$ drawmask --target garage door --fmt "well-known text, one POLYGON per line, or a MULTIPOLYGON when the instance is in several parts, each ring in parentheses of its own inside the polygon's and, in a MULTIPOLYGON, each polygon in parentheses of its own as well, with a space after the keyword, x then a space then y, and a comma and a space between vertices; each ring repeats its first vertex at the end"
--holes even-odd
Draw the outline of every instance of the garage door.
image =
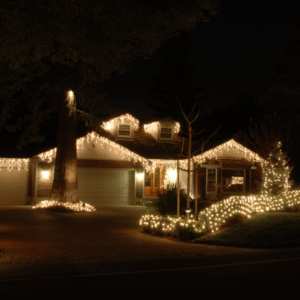
POLYGON ((79 199, 84 202, 88 203, 95 206, 100 205, 124 205, 133 204, 134 188, 134 171, 124 170, 115 170, 83 168, 78 168, 78 185, 79 199))
POLYGON ((25 205, 26 203, 27 181, 28 171, 21 169, 19 172, 16 168, 9 172, 7 169, 2 169, 0 172, 0 204, 4 204, 25 205))

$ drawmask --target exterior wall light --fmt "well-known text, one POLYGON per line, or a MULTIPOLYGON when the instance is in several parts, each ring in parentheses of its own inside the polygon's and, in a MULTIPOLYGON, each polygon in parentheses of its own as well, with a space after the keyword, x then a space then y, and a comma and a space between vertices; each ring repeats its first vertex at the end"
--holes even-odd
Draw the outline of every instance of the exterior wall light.
POLYGON ((169 183, 175 183, 177 178, 177 170, 175 169, 168 169, 166 173, 167 173, 169 183))
POLYGON ((140 180, 142 180, 144 176, 143 173, 138 173, 137 175, 137 179, 140 180))
POLYGON ((50 172, 46 170, 47 171, 42 171, 42 178, 49 178, 50 172))

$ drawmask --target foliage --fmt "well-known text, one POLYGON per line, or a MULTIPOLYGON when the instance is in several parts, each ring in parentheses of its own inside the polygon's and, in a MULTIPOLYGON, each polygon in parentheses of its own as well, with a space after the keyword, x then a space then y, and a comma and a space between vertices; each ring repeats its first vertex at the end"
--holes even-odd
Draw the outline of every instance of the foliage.
POLYGON ((193 218, 190 219, 189 222, 183 218, 179 218, 170 216, 162 216, 144 215, 140 221, 140 224, 145 232, 152 233, 159 235, 170 236, 178 238, 183 240, 187 240, 192 239, 201 235, 201 230, 199 230, 199 223, 193 218))
POLYGON ((242 222, 239 222, 226 229, 216 233, 207 235, 196 239, 194 243, 228 246, 232 247, 263 248, 271 248, 300 246, 300 215, 296 213, 273 212, 271 213, 254 214, 253 217, 242 222))
POLYGON ((262 168, 262 182, 258 185, 259 191, 262 195, 266 196, 271 195, 277 195, 285 191, 289 190, 293 182, 289 182, 289 177, 291 172, 293 168, 288 166, 289 159, 286 159, 286 154, 282 152, 281 148, 282 146, 281 142, 275 142, 270 153, 266 163, 263 163, 262 168))
POLYGON ((163 44, 166 40, 182 31, 187 31, 194 27, 198 21, 209 21, 210 16, 217 12, 217 0, 157 1, 150 1, 128 0, 124 1, 112 0, 73 0, 44 1, 2 0, 0 4, 0 78, 1 82, 0 97, 1 102, 0 129, 15 130, 22 130, 21 145, 33 141, 40 142, 43 135, 40 131, 40 124, 46 120, 53 118, 57 115, 57 106, 60 95, 70 89, 74 91, 78 107, 93 115, 105 113, 103 102, 99 103, 104 93, 103 82, 114 72, 123 73, 126 69, 126 64, 139 57, 150 58, 153 52, 163 44))
POLYGON ((169 235, 183 239, 190 239, 210 233, 214 233, 220 230, 231 226, 236 223, 244 222, 247 218, 251 218, 255 213, 278 212, 299 211, 300 207, 300 190, 295 190, 293 191, 286 191, 274 196, 253 195, 251 196, 233 196, 218 202, 207 208, 199 212, 198 219, 196 221, 193 217, 189 223, 185 219, 169 216, 162 216, 148 215, 142 216, 140 223, 142 226, 144 231, 162 235, 169 235))
POLYGON ((299 164, 300 146, 300 137, 299 133, 300 120, 299 116, 300 110, 299 100, 300 94, 299 86, 300 74, 300 22, 298 18, 290 38, 284 50, 274 63, 270 70, 269 75, 265 78, 260 90, 256 97, 261 110, 265 111, 261 121, 255 122, 251 128, 251 144, 257 145, 260 154, 266 153, 265 159, 272 148, 272 146, 276 139, 282 141, 284 150, 291 159, 293 165, 299 164))
MULTIPOLYGON (((156 208, 159 212, 160 214, 164 216, 169 215, 176 215, 177 213, 177 188, 176 184, 171 184, 173 185, 168 185, 166 189, 158 190, 157 191, 158 198, 153 200, 153 203, 148 205, 151 208, 156 208)), ((180 189, 180 207, 183 211, 186 207, 186 193, 184 189, 180 189)))

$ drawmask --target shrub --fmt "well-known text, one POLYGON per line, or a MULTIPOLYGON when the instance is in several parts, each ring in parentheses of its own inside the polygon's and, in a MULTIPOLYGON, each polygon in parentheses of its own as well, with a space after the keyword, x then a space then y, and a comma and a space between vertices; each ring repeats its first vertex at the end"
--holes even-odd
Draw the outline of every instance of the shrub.
MULTIPOLYGON (((177 215, 177 187, 174 183, 174 185, 168 185, 167 189, 163 189, 162 191, 157 191, 158 198, 153 200, 153 203, 149 204, 148 208, 153 209, 157 209, 157 210, 160 214, 164 216, 169 215, 177 215)), ((186 196, 185 189, 180 189, 180 207, 181 211, 185 214, 184 210, 186 207, 186 196)))

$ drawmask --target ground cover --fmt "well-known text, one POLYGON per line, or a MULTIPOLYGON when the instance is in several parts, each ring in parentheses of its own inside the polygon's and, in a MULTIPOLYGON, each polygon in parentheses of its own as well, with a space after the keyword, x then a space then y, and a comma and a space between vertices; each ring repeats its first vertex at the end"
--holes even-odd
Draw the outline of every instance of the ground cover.
POLYGON ((195 243, 204 244, 219 245, 235 247, 260 248, 276 248, 283 247, 300 246, 300 213, 282 212, 272 212, 268 213, 258 213, 252 216, 251 218, 219 231, 213 234, 209 234, 199 238, 194 241, 195 243))

